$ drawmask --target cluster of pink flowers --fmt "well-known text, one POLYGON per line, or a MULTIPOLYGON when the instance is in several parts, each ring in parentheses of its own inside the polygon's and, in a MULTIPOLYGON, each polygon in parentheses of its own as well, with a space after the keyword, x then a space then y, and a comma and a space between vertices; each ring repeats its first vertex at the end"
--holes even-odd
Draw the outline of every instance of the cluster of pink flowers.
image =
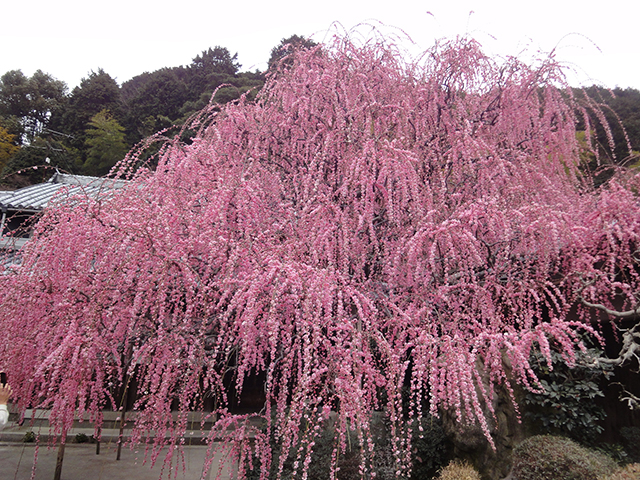
POLYGON ((338 437, 334 459, 346 448, 347 431, 356 431, 363 446, 370 445, 369 422, 373 411, 384 411, 391 422, 399 471, 411 468, 405 420, 447 409, 463 422, 480 424, 489 440, 495 384, 537 386, 529 361, 531 349, 560 348, 570 360, 583 330, 592 331, 588 308, 573 308, 579 296, 608 305, 636 302, 639 221, 638 177, 618 178, 596 191, 580 163, 575 121, 592 106, 573 97, 552 57, 531 68, 512 58, 501 63, 485 56, 476 42, 465 39, 436 47, 417 64, 407 64, 388 46, 374 42, 356 46, 339 38, 333 44, 295 53, 270 78, 254 103, 243 100, 223 108, 212 106, 189 125, 198 134, 188 142, 171 138, 157 156, 155 169, 141 168, 136 153, 121 163, 117 173, 130 179, 129 187, 104 199, 61 204, 46 211, 24 253, 21 265, 2 275, 0 360, 12 378, 20 407, 49 408, 55 431, 66 432, 76 414, 86 415, 99 426, 103 408, 118 408, 113 398, 135 377, 137 418, 134 441, 144 441, 146 431, 155 431, 154 461, 165 442, 178 443, 187 426, 186 411, 201 408, 205 394, 216 398, 218 420, 210 437, 228 436, 247 471, 255 454, 264 479, 273 465, 269 437, 281 444, 278 473, 290 454, 298 471, 306 470, 323 421, 335 410, 338 437), (259 374, 265 377, 264 429, 228 412, 229 382, 240 395, 246 378, 259 374), (176 423, 169 414, 176 406, 181 413, 176 423))

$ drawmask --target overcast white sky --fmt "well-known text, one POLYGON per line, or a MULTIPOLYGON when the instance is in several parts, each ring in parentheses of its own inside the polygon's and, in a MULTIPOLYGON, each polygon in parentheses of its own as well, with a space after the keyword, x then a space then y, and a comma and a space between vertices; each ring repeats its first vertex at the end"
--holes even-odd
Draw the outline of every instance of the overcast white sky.
POLYGON ((12 69, 21 69, 27 76, 40 69, 67 83, 71 89, 92 70, 103 69, 121 83, 145 71, 187 64, 204 49, 220 45, 237 54, 243 70, 264 70, 272 48, 283 38, 294 34, 309 36, 320 42, 337 31, 348 30, 364 22, 380 22, 387 26, 380 31, 390 34, 401 28, 423 50, 433 45, 435 39, 468 33, 481 41, 488 53, 516 54, 524 48, 548 52, 556 48, 558 58, 577 72, 569 76, 573 85, 598 83, 609 87, 640 88, 640 0, 612 0, 590 4, 584 0, 542 0, 524 2, 519 0, 371 0, 367 1, 329 0, 306 2, 299 0, 256 0, 232 1, 157 0, 153 1, 117 0, 98 2, 87 0, 33 0, 21 3, 14 0, 2 6, 0 75, 12 69))

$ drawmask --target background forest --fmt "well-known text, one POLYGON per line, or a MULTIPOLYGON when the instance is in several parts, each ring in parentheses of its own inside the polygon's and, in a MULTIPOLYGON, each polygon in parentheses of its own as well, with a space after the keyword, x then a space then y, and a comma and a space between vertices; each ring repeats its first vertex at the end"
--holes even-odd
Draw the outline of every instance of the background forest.
MULTIPOLYGON (((246 92, 253 97, 264 83, 267 72, 241 72, 236 54, 231 54, 227 48, 216 46, 200 53, 186 66, 168 67, 155 71, 142 73, 119 85, 111 75, 102 69, 91 71, 71 92, 65 83, 40 70, 29 77, 19 70, 6 71, 0 78, 0 185, 4 188, 16 188, 46 180, 55 168, 75 174, 101 176, 107 174, 112 166, 124 157, 128 150, 143 139, 163 129, 183 125, 188 119, 211 101, 223 104, 238 98, 246 92)), ((270 68, 287 52, 287 45, 313 45, 310 41, 293 34, 273 48, 269 62, 270 68)))
MULTIPOLYGON (((4 188, 16 188, 46 180, 55 168, 75 174, 102 176, 136 144, 153 133, 175 126, 180 126, 211 101, 224 104, 247 92, 253 97, 263 84, 268 72, 240 72, 241 66, 227 48, 216 46, 197 54, 189 65, 163 68, 152 72, 144 72, 119 85, 111 75, 102 69, 90 72, 71 92, 65 83, 40 70, 28 78, 19 69, 6 72, 0 78, 0 185, 4 188)), ((607 89, 593 85, 584 92, 601 103, 611 128, 615 147, 611 148, 607 133, 603 128, 596 132, 602 156, 598 163, 605 166, 603 176, 611 165, 638 161, 636 156, 629 157, 629 145, 634 152, 640 150, 640 91, 633 89, 607 89)), ((294 34, 273 48, 269 62, 270 68, 287 52, 287 45, 311 45, 310 41, 294 34)))

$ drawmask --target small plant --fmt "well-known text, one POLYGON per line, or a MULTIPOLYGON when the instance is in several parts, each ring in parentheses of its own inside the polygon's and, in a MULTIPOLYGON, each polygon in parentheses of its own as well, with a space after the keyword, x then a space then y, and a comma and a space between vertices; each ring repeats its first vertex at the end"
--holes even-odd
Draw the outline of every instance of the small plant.
POLYGON ((90 437, 83 433, 78 433, 75 437, 75 443, 88 443, 91 441, 91 437, 90 437))
POLYGON ((454 460, 443 469, 441 471, 436 480, 480 480, 480 475, 470 464, 458 460, 454 460))
MULTIPOLYGON (((330 477, 332 455, 337 439, 335 430, 326 427, 315 440, 315 447, 312 453, 306 477, 309 480, 324 480, 330 477)), ((350 431, 347 443, 352 446, 338 455, 337 465, 339 469, 337 475, 337 480, 352 480, 358 478, 358 471, 360 463, 360 450, 356 433, 350 431)), ((282 479, 291 480, 298 480, 303 478, 302 467, 294 468, 294 464, 298 462, 295 457, 301 444, 297 443, 290 451, 283 465, 282 479)), ((272 435, 270 439, 270 444, 273 454, 270 474, 269 478, 276 478, 278 466, 282 452, 281 442, 272 435)), ((248 471, 246 475, 247 480, 257 480, 260 476, 260 466, 258 460, 253 458, 253 470, 248 471)))
POLYGON ((627 464, 630 461, 629 456, 624 447, 624 446, 619 444, 603 443, 604 444, 598 445, 596 449, 604 453, 612 458, 621 465, 627 464))
POLYGON ((446 442, 446 436, 440 419, 433 417, 428 417, 420 419, 422 431, 414 425, 412 444, 413 451, 412 460, 413 461, 411 478, 417 480, 432 477, 436 471, 444 466, 449 458, 449 454, 446 442))
POLYGON ((539 351, 532 356, 531 365, 540 380, 543 392, 539 393, 527 392, 524 401, 526 406, 525 417, 531 424, 535 433, 550 433, 568 437, 582 443, 592 442, 604 429, 599 423, 606 417, 605 410, 594 401, 604 395, 599 385, 599 380, 611 377, 611 371, 597 366, 597 362, 590 360, 600 355, 597 349, 591 349, 586 352, 576 352, 576 365, 572 368, 568 367, 560 353, 551 351, 552 369, 539 351))
POLYGON ((598 480, 640 480, 640 464, 636 463, 634 464, 629 464, 610 475, 599 477, 598 476, 598 480))
POLYGON ((632 426, 633 427, 625 427, 621 428, 620 433, 623 440, 623 445, 625 450, 629 457, 629 461, 634 462, 640 462, 640 428, 632 426))
POLYGON ((523 442, 514 450, 513 465, 511 476, 520 480, 538 480, 542 479, 565 480, 598 480, 599 476, 610 475, 618 469, 618 465, 613 459, 601 452, 594 451, 580 445, 569 439, 555 436, 545 435, 531 437, 523 442))
POLYGON ((34 432, 32 431, 27 431, 24 436, 22 441, 25 443, 32 443, 36 441, 36 436, 34 432))

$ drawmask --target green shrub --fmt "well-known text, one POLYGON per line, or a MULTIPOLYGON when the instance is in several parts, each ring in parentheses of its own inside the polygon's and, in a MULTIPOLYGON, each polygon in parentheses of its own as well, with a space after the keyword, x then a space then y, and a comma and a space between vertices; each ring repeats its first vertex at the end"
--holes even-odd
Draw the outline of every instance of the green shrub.
POLYGON ((36 437, 35 433, 31 431, 27 431, 24 436, 22 441, 25 443, 32 443, 36 441, 36 437))
MULTIPOLYGON (((426 417, 419 420, 423 430, 420 431, 417 422, 413 425, 412 450, 412 480, 421 480, 431 478, 444 466, 449 458, 445 434, 440 420, 436 418, 426 417)), ((390 436, 390 427, 388 419, 382 414, 374 414, 371 423, 371 435, 374 445, 373 456, 368 459, 368 466, 376 473, 375 480, 395 480, 398 467, 390 436)), ((331 428, 325 428, 315 440, 308 472, 307 480, 326 480, 330 475, 332 453, 337 439, 335 431, 331 428)), ((360 465, 362 458, 358 437, 354 431, 349 433, 348 450, 340 454, 338 460, 338 480, 353 480, 360 479, 360 465)), ((297 475, 293 475, 294 457, 300 444, 293 448, 284 464, 283 479, 296 480, 302 478, 302 469, 298 468, 297 475)), ((272 438, 270 442, 273 456, 270 475, 274 477, 281 453, 281 447, 276 439, 272 438)), ((253 459, 254 469, 248 472, 248 480, 255 480, 259 479, 259 460, 253 459)))
POLYGON ((597 446, 596 450, 600 451, 614 459, 618 464, 622 465, 626 464, 630 462, 629 456, 623 445, 607 443, 604 443, 597 446))
POLYGON ((512 476, 519 480, 597 480, 599 476, 607 475, 615 472, 618 467, 615 461, 603 453, 594 451, 581 446, 567 438, 546 435, 530 437, 514 449, 512 476))
MULTIPOLYGON (((331 463, 332 454, 337 440, 335 432, 326 428, 315 440, 315 445, 312 453, 307 476, 307 480, 325 480, 330 477, 331 463)), ((351 447, 345 452, 339 454, 337 465, 339 469, 337 476, 338 480, 354 480, 359 478, 360 454, 358 446, 358 440, 355 432, 350 432, 348 442, 351 447)), ((302 468, 299 464, 296 475, 293 474, 296 453, 300 444, 296 444, 284 462, 282 478, 288 480, 298 480, 303 477, 302 468)), ((280 443, 272 436, 270 443, 273 454, 270 474, 270 478, 275 478, 282 450, 280 443)), ((260 468, 258 460, 254 458, 253 463, 254 468, 247 473, 247 480, 257 480, 260 475, 260 468)))
MULTIPOLYGON (((412 430, 411 455, 412 461, 411 480, 421 480, 431 478, 444 466, 450 458, 446 436, 440 419, 435 417, 424 417, 412 421, 412 430)), ((371 425, 371 432, 375 447, 372 462, 373 469, 376 473, 376 480, 396 479, 397 466, 391 443, 390 434, 391 427, 388 419, 382 415, 374 416, 371 425)))
POLYGON ((640 480, 640 464, 636 463, 637 464, 630 464, 610 475, 598 477, 598 480, 640 480))
POLYGON ((414 480, 420 480, 433 477, 434 474, 445 465, 450 456, 448 451, 445 433, 440 419, 433 417, 426 417, 421 419, 422 432, 417 425, 414 425, 412 444, 412 473, 411 478, 414 480))
POLYGON ((466 462, 462 462, 458 460, 454 460, 443 469, 441 471, 436 480, 480 480, 480 475, 473 467, 466 462))
POLYGON ((640 428, 632 426, 633 427, 624 427, 620 429, 620 434, 623 440, 623 445, 628 456, 629 461, 640 463, 640 428))
POLYGON ((541 353, 532 354, 531 365, 540 380, 543 392, 537 393, 528 392, 524 398, 525 416, 535 433, 548 433, 565 436, 583 443, 590 442, 603 431, 603 427, 598 423, 606 417, 604 409, 596 403, 594 399, 605 397, 598 383, 610 377, 611 372, 606 369, 595 367, 590 358, 600 355, 599 350, 591 349, 585 353, 577 352, 576 364, 573 368, 569 368, 560 354, 554 351, 551 352, 553 368, 552 370, 541 353))

